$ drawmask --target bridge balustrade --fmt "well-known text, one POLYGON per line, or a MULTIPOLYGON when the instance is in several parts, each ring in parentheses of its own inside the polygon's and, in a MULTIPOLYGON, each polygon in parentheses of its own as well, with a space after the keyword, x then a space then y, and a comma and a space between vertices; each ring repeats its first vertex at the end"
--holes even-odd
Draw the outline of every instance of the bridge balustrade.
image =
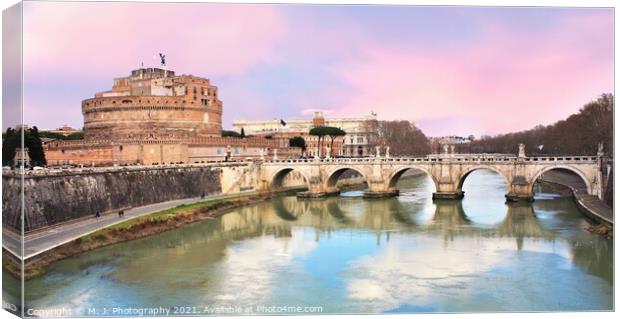
POLYGON ((547 156, 531 157, 518 157, 511 155, 497 155, 493 156, 487 155, 474 155, 464 156, 460 154, 456 155, 452 154, 453 155, 417 157, 392 157, 388 158, 384 157, 344 158, 299 159, 294 159, 264 160, 265 163, 331 163, 342 163, 346 164, 365 163, 420 163, 449 162, 486 163, 518 161, 529 162, 570 162, 597 161, 598 158, 594 156, 555 156, 551 157, 547 156))

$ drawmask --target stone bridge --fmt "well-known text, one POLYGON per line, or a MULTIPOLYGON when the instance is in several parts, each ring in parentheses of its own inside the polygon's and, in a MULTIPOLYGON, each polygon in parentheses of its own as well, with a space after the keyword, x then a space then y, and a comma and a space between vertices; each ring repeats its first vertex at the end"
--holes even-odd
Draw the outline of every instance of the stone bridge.
POLYGON ((264 160, 258 167, 257 189, 261 191, 276 191, 281 188, 283 180, 290 172, 297 172, 304 176, 308 190, 297 195, 303 197, 318 197, 340 193, 337 184, 338 178, 348 170, 353 170, 360 174, 366 181, 368 188, 364 195, 368 197, 398 196, 397 181, 407 170, 414 169, 425 172, 433 181, 436 190, 432 198, 458 199, 464 196, 462 186, 468 175, 474 171, 484 169, 495 171, 504 178, 508 189, 506 197, 510 201, 533 201, 535 181, 545 172, 555 169, 567 170, 579 176, 586 186, 588 194, 600 197, 602 193, 601 153, 597 156, 575 156, 527 157, 521 149, 518 156, 502 154, 448 154, 420 157, 393 157, 345 158, 264 160))

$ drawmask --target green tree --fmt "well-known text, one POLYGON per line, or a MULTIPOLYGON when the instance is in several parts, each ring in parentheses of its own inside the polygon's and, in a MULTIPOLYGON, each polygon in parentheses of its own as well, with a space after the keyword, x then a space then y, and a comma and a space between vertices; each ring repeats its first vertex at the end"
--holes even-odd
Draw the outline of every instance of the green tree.
POLYGON ((72 133, 65 137, 66 140, 80 140, 84 139, 84 132, 74 132, 76 133, 72 133))
POLYGON ((289 139, 289 147, 297 147, 301 148, 302 152, 302 156, 305 153, 307 146, 304 138, 300 136, 296 136, 289 139))
POLYGON ((331 140, 330 143, 330 156, 333 156, 333 148, 334 140, 339 137, 345 136, 346 132, 343 130, 337 127, 324 127, 326 128, 327 136, 329 136, 331 140))
POLYGON ((63 135, 58 133, 46 131, 40 131, 39 133, 40 137, 56 139, 57 140, 65 140, 66 138, 67 137, 63 135))
POLYGON ((322 143, 324 137, 328 135, 329 130, 324 126, 316 126, 309 131, 309 134, 318 137, 317 149, 317 153, 319 157, 321 157, 322 143))
POLYGON ((241 137, 241 134, 235 131, 229 130, 222 130, 221 132, 221 136, 224 137, 241 137))
POLYGON ((240 138, 241 136, 241 138, 245 138, 246 136, 244 129, 245 128, 241 128, 240 138))
POLYGON ((47 163, 42 145, 42 142, 39 133, 38 128, 35 126, 25 131, 20 130, 18 131, 12 128, 8 128, 2 141, 3 165, 7 165, 11 166, 15 165, 14 160, 17 148, 21 148, 21 139, 23 134, 24 141, 23 146, 28 149, 28 155, 30 158, 30 165, 33 166, 46 165, 47 163))
POLYGON ((42 166, 47 164, 41 140, 38 129, 36 126, 31 127, 24 136, 25 141, 25 145, 28 149, 28 154, 30 158, 30 166, 42 166))
POLYGON ((16 150, 20 145, 21 133, 12 128, 8 128, 3 136, 2 147, 2 159, 3 165, 14 166, 14 159, 16 150))

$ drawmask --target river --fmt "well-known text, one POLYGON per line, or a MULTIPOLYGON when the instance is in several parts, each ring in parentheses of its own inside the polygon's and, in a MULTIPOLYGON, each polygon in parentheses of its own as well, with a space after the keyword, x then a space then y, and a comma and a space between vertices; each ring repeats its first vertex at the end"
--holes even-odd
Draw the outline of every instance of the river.
MULTIPOLYGON (((360 190, 321 200, 297 200, 294 196, 276 198, 264 203, 236 209, 216 219, 197 223, 158 235, 98 249, 52 264, 45 275, 26 282, 26 305, 36 309, 67 307, 76 316, 98 315, 138 314, 140 307, 173 307, 174 315, 245 312, 268 314, 295 313, 476 312, 609 310, 613 308, 613 242, 585 231, 586 221, 572 200, 537 190, 536 201, 530 204, 506 204, 504 197, 506 187, 501 176, 482 169, 471 174, 464 184, 465 198, 461 201, 434 201, 430 198, 434 188, 428 176, 417 176, 400 182, 401 195, 392 199, 362 199, 360 190)), ((16 280, 5 274, 3 280, 16 280)))

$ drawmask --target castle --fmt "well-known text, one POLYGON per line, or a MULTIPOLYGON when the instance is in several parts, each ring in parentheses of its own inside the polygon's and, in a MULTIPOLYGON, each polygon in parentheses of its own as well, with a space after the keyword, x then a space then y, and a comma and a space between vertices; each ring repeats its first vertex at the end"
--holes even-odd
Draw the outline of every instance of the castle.
POLYGON ((142 68, 132 71, 130 76, 114 79, 112 90, 96 93, 94 97, 82 101, 82 113, 84 117, 84 140, 51 141, 44 146, 48 165, 113 165, 195 163, 234 159, 254 158, 277 154, 284 156, 299 155, 299 150, 288 147, 288 139, 256 137, 237 138, 221 136, 223 104, 218 98, 217 88, 207 79, 189 75, 175 75, 174 71, 161 68, 142 68))

